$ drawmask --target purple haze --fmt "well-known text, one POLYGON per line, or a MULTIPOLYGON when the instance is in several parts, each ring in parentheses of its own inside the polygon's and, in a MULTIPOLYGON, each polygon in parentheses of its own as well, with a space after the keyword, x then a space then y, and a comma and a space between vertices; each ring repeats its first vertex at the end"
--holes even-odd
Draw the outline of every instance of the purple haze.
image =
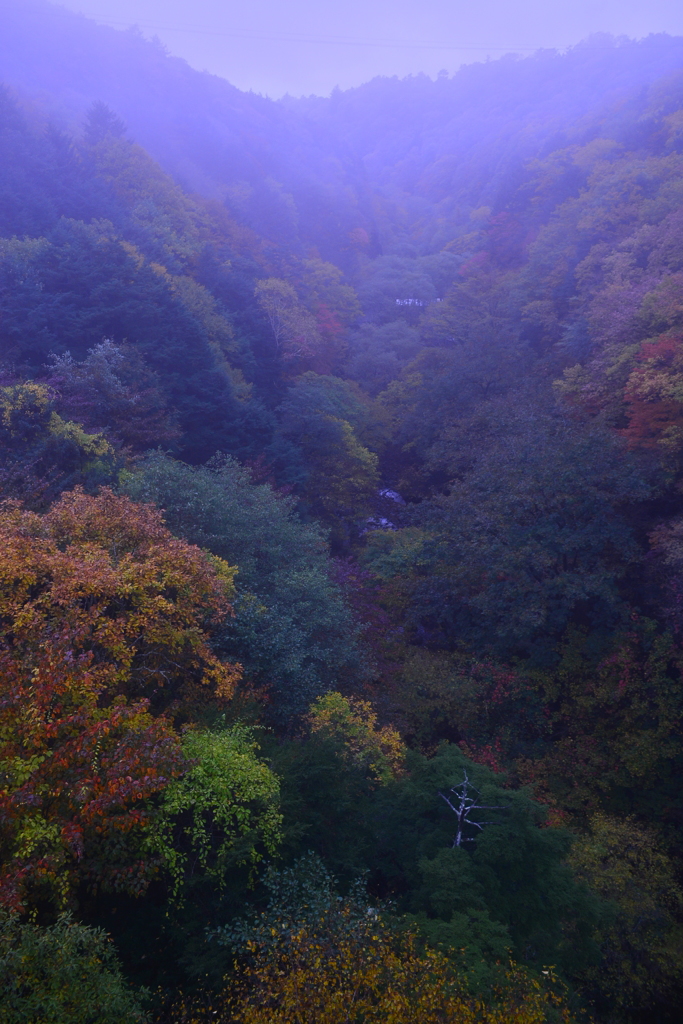
POLYGON ((237 3, 224 0, 63 0, 63 6, 119 28, 137 25, 147 37, 157 35, 173 54, 185 58, 193 67, 222 76, 241 89, 250 89, 270 96, 328 94, 336 85, 346 89, 380 75, 406 75, 422 72, 435 76, 442 68, 453 74, 461 64, 496 58, 507 52, 526 54, 540 48, 565 48, 598 31, 638 38, 654 33, 683 34, 683 3, 679 0, 492 0, 350 0, 290 0, 253 0, 237 3))

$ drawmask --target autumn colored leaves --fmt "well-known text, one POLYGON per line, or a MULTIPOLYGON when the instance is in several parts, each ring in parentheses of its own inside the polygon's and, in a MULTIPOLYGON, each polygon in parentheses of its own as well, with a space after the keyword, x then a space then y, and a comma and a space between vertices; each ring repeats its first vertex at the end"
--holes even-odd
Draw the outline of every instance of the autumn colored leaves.
POLYGON ((218 700, 231 696, 241 666, 221 663, 208 647, 207 628, 229 615, 234 571, 225 562, 171 536, 158 512, 105 489, 95 498, 77 490, 66 494, 43 516, 24 511, 15 503, 5 503, 0 514, 0 614, 4 635, 0 651, 0 841, 3 869, 0 879, 0 900, 13 909, 40 898, 64 903, 78 882, 136 891, 144 889, 155 867, 134 842, 148 822, 144 801, 181 774, 187 764, 175 726, 187 715, 187 707, 207 693, 218 700))

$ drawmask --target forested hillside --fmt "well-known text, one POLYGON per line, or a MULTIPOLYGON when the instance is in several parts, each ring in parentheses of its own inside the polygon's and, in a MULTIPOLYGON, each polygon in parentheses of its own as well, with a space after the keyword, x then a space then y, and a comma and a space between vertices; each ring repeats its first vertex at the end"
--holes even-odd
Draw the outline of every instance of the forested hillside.
POLYGON ((450 77, 380 80, 327 98, 265 100, 193 70, 135 34, 100 28, 41 0, 0 6, 0 488, 0 1021, 326 1024, 392 1022, 674 1024, 683 991, 683 38, 591 39, 570 51, 470 66, 450 77))

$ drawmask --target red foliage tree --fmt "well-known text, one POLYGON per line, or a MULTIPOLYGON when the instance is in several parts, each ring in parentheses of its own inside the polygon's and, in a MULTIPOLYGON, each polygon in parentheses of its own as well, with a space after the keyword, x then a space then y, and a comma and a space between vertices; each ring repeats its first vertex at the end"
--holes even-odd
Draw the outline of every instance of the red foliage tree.
POLYGON ((624 393, 629 421, 624 433, 632 447, 656 448, 660 446, 679 449, 683 438, 683 339, 668 335, 664 335, 654 341, 643 344, 637 358, 637 365, 630 375, 624 393))
POLYGON ((230 696, 240 667, 219 662, 208 647, 207 626, 229 614, 233 569, 169 534, 158 511, 105 490, 95 498, 77 490, 63 496, 44 516, 24 511, 16 502, 0 508, 0 859, 0 901, 18 910, 27 899, 46 898, 64 903, 79 880, 137 891, 144 888, 153 867, 139 855, 135 841, 149 814, 142 803, 183 771, 184 763, 171 719, 202 689, 219 697, 230 696))

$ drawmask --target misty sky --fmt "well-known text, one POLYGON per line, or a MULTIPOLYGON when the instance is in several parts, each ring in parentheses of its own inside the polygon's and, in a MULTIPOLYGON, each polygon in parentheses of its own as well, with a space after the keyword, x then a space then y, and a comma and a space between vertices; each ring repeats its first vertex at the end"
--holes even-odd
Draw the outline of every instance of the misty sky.
POLYGON ((462 64, 498 57, 507 52, 528 53, 542 47, 562 49, 597 31, 640 38, 654 31, 683 35, 683 0, 239 0, 61 0, 62 5, 119 28, 137 24, 147 36, 157 35, 173 54, 184 57, 192 66, 221 75, 242 89, 251 89, 272 96, 328 93, 336 84, 343 88, 359 84, 377 75, 404 75, 420 72, 435 75, 441 68, 453 72, 462 64))

